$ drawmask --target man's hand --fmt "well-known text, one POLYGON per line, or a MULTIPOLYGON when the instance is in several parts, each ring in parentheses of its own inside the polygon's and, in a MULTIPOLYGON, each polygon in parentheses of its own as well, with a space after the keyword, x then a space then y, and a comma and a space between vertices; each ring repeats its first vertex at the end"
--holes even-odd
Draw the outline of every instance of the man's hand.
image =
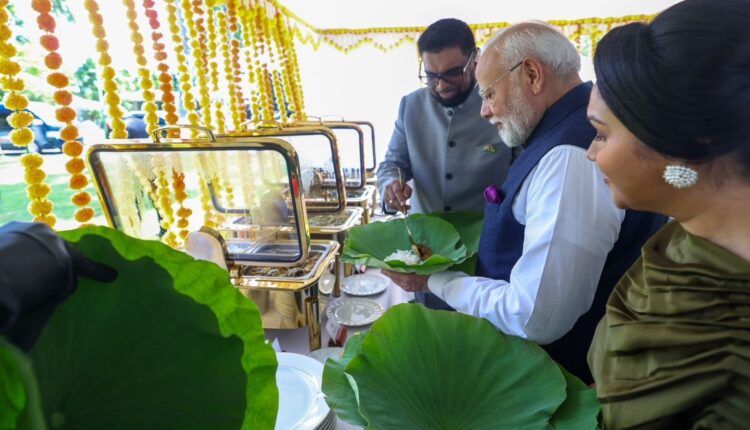
POLYGON ((385 187, 385 192, 384 199, 386 208, 399 211, 405 214, 409 211, 410 207, 407 203, 407 200, 412 196, 412 189, 408 184, 404 183, 403 184, 398 180, 394 180, 385 187))
POLYGON ((420 275, 412 273, 404 273, 396 272, 385 269, 381 269, 381 273, 389 278, 397 285, 406 291, 411 292, 429 291, 428 284, 429 275, 420 275))

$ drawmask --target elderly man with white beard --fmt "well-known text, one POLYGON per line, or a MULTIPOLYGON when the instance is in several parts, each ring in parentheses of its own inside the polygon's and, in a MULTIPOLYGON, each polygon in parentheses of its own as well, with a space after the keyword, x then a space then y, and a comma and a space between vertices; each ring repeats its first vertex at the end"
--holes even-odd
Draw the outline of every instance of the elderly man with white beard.
POLYGON ((511 167, 501 188, 491 186, 485 192, 486 205, 475 276, 450 271, 424 276, 383 271, 397 284, 409 291, 431 291, 458 311, 487 319, 501 331, 539 343, 566 369, 588 383, 593 382, 585 359, 596 325, 603 315, 606 301, 615 284, 640 254, 641 245, 665 222, 664 217, 654 214, 620 210, 613 203, 603 175, 587 157, 587 148, 597 134, 585 115, 592 86, 590 82, 583 83, 579 76, 580 58, 573 45, 559 31, 543 23, 529 22, 512 26, 494 36, 488 43, 478 62, 476 74, 482 100, 481 115, 495 125, 503 141, 510 147, 523 146, 524 150, 511 167))

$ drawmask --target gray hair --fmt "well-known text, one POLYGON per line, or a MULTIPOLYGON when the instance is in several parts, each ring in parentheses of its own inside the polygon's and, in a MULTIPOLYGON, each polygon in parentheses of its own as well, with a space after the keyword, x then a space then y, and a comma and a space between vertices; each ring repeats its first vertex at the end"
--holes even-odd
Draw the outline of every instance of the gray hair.
POLYGON ((536 59, 549 68, 558 78, 566 78, 580 71, 580 57, 575 47, 558 29, 540 21, 531 21, 513 25, 494 34, 485 45, 482 52, 492 49, 497 50, 504 65, 511 67, 529 57, 536 59))

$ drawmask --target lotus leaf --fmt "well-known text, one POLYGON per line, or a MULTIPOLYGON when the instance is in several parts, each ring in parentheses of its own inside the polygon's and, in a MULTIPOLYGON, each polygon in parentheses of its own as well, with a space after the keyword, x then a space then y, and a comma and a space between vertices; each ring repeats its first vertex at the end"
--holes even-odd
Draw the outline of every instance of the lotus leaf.
POLYGON ((38 390, 36 380, 29 360, 21 351, 1 337, 0 338, 0 430, 23 430, 27 429, 42 430, 46 429, 41 413, 41 408, 38 397, 38 390))
MULTIPOLYGON (((402 219, 395 219, 385 222, 377 222, 353 228, 349 233, 342 255, 342 261, 354 264, 385 268, 393 271, 426 275, 444 270, 465 261, 477 251, 467 248, 462 237, 456 227, 449 222, 437 216, 418 214, 414 214, 402 219), (386 258, 398 250, 410 250, 411 244, 407 231, 406 222, 416 242, 430 248, 433 254, 418 265, 409 265, 400 261, 385 262, 386 258)), ((461 230, 474 234, 474 229, 466 228, 461 230)))
MULTIPOLYGON (((560 369, 539 346, 528 341, 499 333, 488 321, 455 312, 433 311, 418 305, 403 304, 393 307, 375 323, 360 342, 346 351, 355 356, 326 361, 326 371, 337 376, 323 380, 323 389, 328 401, 341 417, 356 425, 367 423, 367 428, 452 429, 460 428, 483 429, 511 428, 516 429, 533 429, 548 428, 556 412, 566 401, 566 378, 560 369), (353 385, 341 373, 353 379, 359 403, 352 402, 353 385), (350 420, 353 416, 362 420, 350 420)), ((587 406, 585 410, 574 410, 578 403, 574 400, 559 418, 566 418, 559 428, 572 428, 568 424, 596 422, 596 411, 587 406)), ((574 385, 572 391, 576 392, 580 387, 574 385)))
POLYGON ((601 408, 595 391, 587 386, 579 379, 561 367, 560 368, 566 381, 566 390, 567 396, 564 402, 555 412, 550 423, 555 430, 575 430, 598 429, 598 416, 601 408))
POLYGON ((345 350, 340 360, 327 359, 323 374, 323 386, 331 387, 326 393, 327 396, 326 401, 330 408, 335 412, 337 416, 346 421, 355 425, 366 427, 368 422, 358 413, 358 394, 356 384, 345 372, 346 367, 352 359, 359 353, 361 344, 365 336, 361 334, 356 334, 348 339, 345 350))
POLYGON ((56 310, 30 354, 38 380, 44 416, 50 428, 102 429, 130 428, 149 429, 179 428, 186 429, 225 428, 261 429, 274 427, 278 404, 278 392, 275 384, 276 358, 272 348, 265 343, 258 308, 230 285, 227 273, 214 264, 195 260, 158 242, 137 240, 107 228, 86 228, 60 234, 90 258, 115 268, 119 274, 114 283, 104 284, 81 278, 75 293, 56 310))

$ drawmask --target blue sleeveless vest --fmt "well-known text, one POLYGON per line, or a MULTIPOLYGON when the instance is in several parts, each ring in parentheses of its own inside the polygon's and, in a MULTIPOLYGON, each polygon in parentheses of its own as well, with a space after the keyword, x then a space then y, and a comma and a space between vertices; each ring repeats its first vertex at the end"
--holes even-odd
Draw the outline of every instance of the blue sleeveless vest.
MULTIPOLYGON (((477 276, 510 281, 510 273, 522 253, 525 227, 513 218, 512 203, 523 182, 544 155, 559 145, 572 145, 587 149, 595 135, 595 130, 587 120, 586 110, 592 86, 589 81, 574 88, 549 108, 527 142, 524 150, 511 166, 506 180, 501 189, 504 198, 500 204, 486 202, 484 220, 478 253, 477 276)), ((667 221, 662 215, 627 210, 617 242, 607 257, 592 306, 588 312, 580 317, 570 332, 551 344, 542 346, 555 360, 589 385, 593 380, 586 361, 587 352, 597 324, 604 314, 606 302, 615 284, 638 257, 643 243, 667 221)))

